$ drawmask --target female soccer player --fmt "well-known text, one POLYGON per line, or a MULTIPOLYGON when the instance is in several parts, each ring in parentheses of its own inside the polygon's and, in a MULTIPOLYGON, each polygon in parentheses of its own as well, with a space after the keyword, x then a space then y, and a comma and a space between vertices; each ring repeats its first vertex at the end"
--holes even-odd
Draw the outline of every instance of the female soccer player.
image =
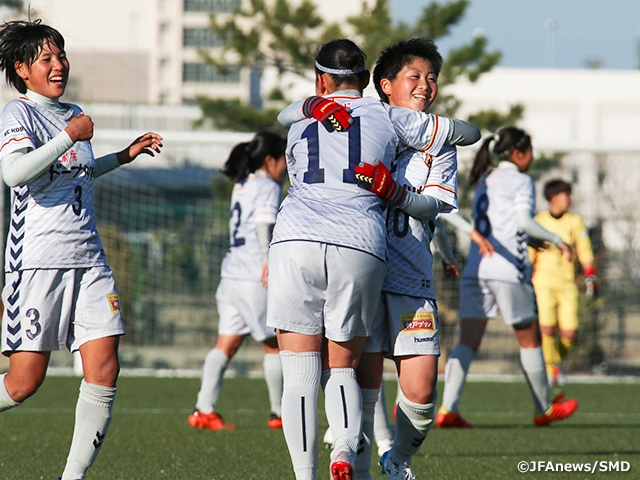
POLYGON ((549 401, 549 392, 539 330, 535 296, 531 280, 531 269, 527 249, 528 238, 547 241, 556 245, 569 262, 572 258, 571 248, 557 235, 545 229, 534 220, 535 194, 533 180, 525 173, 534 157, 530 136, 523 130, 511 126, 502 128, 497 134, 486 139, 477 154, 471 171, 470 184, 477 185, 473 206, 473 216, 476 229, 493 244, 495 250, 492 256, 482 256, 475 244, 471 244, 468 261, 462 275, 459 312, 460 322, 460 342, 451 353, 446 366, 443 403, 436 417, 438 427, 468 428, 472 426, 461 417, 458 411, 458 405, 470 363, 478 349, 489 318, 495 317, 499 308, 505 322, 512 326, 520 347, 521 364, 532 394, 535 410, 534 423, 540 426, 569 417, 578 407, 577 401, 572 399, 563 401, 561 395, 549 401), (491 164, 490 147, 493 143, 493 155, 498 156, 499 164, 485 175, 491 164))
POLYGON ((37 20, 6 22, 0 32, 0 69, 4 70, 7 82, 23 95, 7 104, 2 113, 2 142, 0 156, 3 180, 11 187, 11 220, 6 248, 5 285, 2 296, 5 309, 2 320, 2 353, 9 357, 9 371, 0 377, 0 411, 15 407, 36 392, 44 380, 52 349, 80 350, 84 374, 76 410, 76 421, 70 450, 62 480, 84 479, 86 471, 93 463, 103 443, 111 418, 119 366, 117 350, 119 337, 125 333, 118 295, 112 273, 106 263, 92 207, 95 178, 133 160, 142 153, 153 155, 160 150, 162 138, 154 133, 146 133, 120 152, 95 159, 89 141, 93 135, 93 122, 78 106, 59 102, 68 81, 69 63, 64 50, 64 39, 58 31, 37 20))
POLYGON ((202 380, 195 411, 187 418, 191 426, 213 430, 232 429, 236 426, 225 422, 214 410, 222 386, 224 374, 229 361, 236 353, 245 337, 250 334, 257 342, 262 342, 265 350, 264 365, 265 378, 268 388, 272 412, 267 424, 273 428, 281 428, 282 369, 274 330, 266 327, 268 270, 267 265, 269 245, 281 197, 280 183, 286 169, 285 153, 286 141, 280 135, 267 131, 257 132, 252 141, 238 144, 232 151, 221 172, 235 181, 231 199, 230 238, 230 248, 223 260, 221 278, 216 297, 220 321, 216 346, 208 354, 203 365, 202 380))
POLYGON ((287 150, 288 170, 292 185, 278 215, 269 258, 270 281, 267 324, 277 329, 284 380, 283 407, 283 427, 297 480, 316 479, 317 461, 317 387, 322 382, 327 417, 335 440, 330 469, 333 479, 351 479, 361 428, 361 397, 355 371, 374 317, 384 277, 387 248, 385 222, 380 210, 380 197, 408 209, 420 202, 422 196, 408 192, 391 179, 388 170, 400 143, 436 154, 452 133, 450 120, 407 109, 392 109, 372 98, 362 98, 362 92, 369 80, 364 53, 350 40, 334 40, 322 46, 316 58, 316 94, 330 97, 309 97, 297 111, 315 119, 298 122, 289 131, 287 150), (354 123, 348 128, 329 122, 328 129, 323 128, 336 103, 351 108, 354 123), (371 180, 366 191, 357 185, 354 169, 362 161, 362 178, 371 180), (324 337, 326 341, 326 354, 320 357, 324 337))

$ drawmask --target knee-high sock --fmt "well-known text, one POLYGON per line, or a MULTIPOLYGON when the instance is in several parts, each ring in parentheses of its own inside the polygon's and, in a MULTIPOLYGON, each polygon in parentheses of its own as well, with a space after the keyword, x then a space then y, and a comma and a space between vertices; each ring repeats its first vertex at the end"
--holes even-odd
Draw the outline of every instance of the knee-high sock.
POLYGON ((420 404, 409 401, 401 392, 401 397, 398 405, 396 421, 396 434, 394 440, 394 445, 389 455, 392 462, 399 465, 403 464, 410 465, 413 457, 417 452, 427 436, 432 426, 435 414, 435 407, 437 400, 437 394, 432 403, 426 404, 420 404))
POLYGON ((266 353, 264 357, 263 364, 264 375, 268 390, 271 411, 281 417, 282 410, 281 406, 282 402, 283 384, 282 363, 279 354, 270 354, 266 353))
POLYGON ((442 406, 450 412, 457 412, 459 407, 458 405, 465 383, 470 364, 475 354, 472 349, 462 344, 458 344, 452 351, 445 367, 445 382, 442 406))
POLYGON ((362 410, 363 414, 362 421, 362 432, 360 442, 360 446, 358 450, 354 470, 354 474, 355 480, 371 480, 370 467, 373 447, 374 419, 376 407, 379 395, 379 389, 361 389, 362 401, 362 410))
POLYGON ((213 412, 221 391, 225 371, 230 360, 221 350, 215 349, 210 350, 205 359, 202 370, 201 387, 197 399, 196 408, 204 413, 209 413, 213 412))
POLYGON ((357 382, 355 368, 335 368, 322 372, 322 384, 325 396, 325 413, 334 438, 333 453, 343 450, 349 450, 354 460, 356 456, 362 427, 362 400, 360 388, 357 382))
POLYGON ((564 359, 567 354, 572 350, 575 342, 575 340, 560 336, 559 341, 559 353, 560 359, 564 359))
POLYGON ((0 412, 10 409, 20 404, 20 402, 15 402, 11 397, 6 389, 4 381, 6 374, 2 374, 4 375, 0 375, 0 412))
MULTIPOLYGON (((386 402, 386 398, 384 386, 384 381, 382 381, 380 390, 379 397, 375 405, 374 426, 373 424, 374 432, 374 437, 379 447, 382 444, 390 447, 393 443, 393 432, 389 424, 389 417, 386 402)), ((363 398, 363 405, 364 403, 364 396, 363 398)))
POLYGON ((87 470, 94 462, 104 441, 111 419, 111 413, 116 394, 116 387, 107 387, 88 383, 82 379, 80 392, 76 408, 74 433, 66 465, 62 476, 62 480, 73 480, 84 479, 87 470))
POLYGON ((294 469, 296 480, 315 480, 318 461, 317 443, 318 431, 317 396, 321 373, 321 358, 319 352, 296 353, 289 351, 280 351, 284 382, 282 401, 282 411, 283 431, 294 469))
POLYGON ((542 334, 542 347, 546 370, 548 374, 553 374, 554 366, 558 365, 561 361, 561 356, 557 338, 556 335, 546 335, 542 334))
POLYGON ((549 389, 544 360, 541 347, 535 348, 520 348, 520 354, 521 364, 530 389, 533 397, 535 412, 544 413, 550 407, 549 394, 549 389))

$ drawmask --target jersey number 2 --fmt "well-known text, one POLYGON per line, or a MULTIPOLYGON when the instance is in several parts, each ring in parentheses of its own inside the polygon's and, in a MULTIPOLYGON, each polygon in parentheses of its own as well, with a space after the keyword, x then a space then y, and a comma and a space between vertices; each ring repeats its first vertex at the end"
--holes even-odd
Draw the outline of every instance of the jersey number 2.
MULTIPOLYGON (((319 183, 324 183, 324 168, 320 168, 320 148, 318 134, 318 122, 312 122, 304 131, 300 137, 307 139, 308 151, 308 169, 304 174, 303 181, 308 184, 319 183)), ((354 116, 352 126, 347 130, 348 136, 348 153, 349 163, 348 168, 343 169, 343 183, 356 183, 354 168, 360 163, 361 153, 361 141, 360 118, 354 116)))

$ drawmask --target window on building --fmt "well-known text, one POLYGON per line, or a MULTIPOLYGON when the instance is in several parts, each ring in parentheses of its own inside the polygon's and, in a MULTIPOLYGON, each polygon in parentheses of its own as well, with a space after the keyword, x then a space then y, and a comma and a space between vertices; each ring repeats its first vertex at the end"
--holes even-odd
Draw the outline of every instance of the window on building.
POLYGON ((201 47, 205 48, 210 47, 221 47, 225 45, 221 37, 215 33, 212 29, 208 28, 190 29, 186 27, 183 31, 183 46, 188 47, 201 47))
POLYGON ((241 0, 184 0, 184 11, 201 12, 208 12, 212 13, 217 12, 231 12, 240 6, 241 0))
POLYGON ((186 82, 209 83, 240 83, 240 70, 238 66, 231 65, 227 66, 226 70, 222 71, 214 66, 202 63, 185 63, 183 66, 183 81, 186 82))

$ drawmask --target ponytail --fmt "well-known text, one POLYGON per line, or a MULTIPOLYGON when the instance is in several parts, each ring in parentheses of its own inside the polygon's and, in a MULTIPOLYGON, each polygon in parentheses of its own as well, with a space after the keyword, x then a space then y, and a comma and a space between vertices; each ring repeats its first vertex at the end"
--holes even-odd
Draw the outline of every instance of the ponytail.
POLYGON ((270 131, 262 131, 257 133, 250 142, 244 142, 237 145, 233 148, 221 172, 235 182, 240 182, 244 180, 252 173, 262 167, 267 156, 271 156, 277 159, 284 155, 286 146, 286 140, 278 134, 270 131))

